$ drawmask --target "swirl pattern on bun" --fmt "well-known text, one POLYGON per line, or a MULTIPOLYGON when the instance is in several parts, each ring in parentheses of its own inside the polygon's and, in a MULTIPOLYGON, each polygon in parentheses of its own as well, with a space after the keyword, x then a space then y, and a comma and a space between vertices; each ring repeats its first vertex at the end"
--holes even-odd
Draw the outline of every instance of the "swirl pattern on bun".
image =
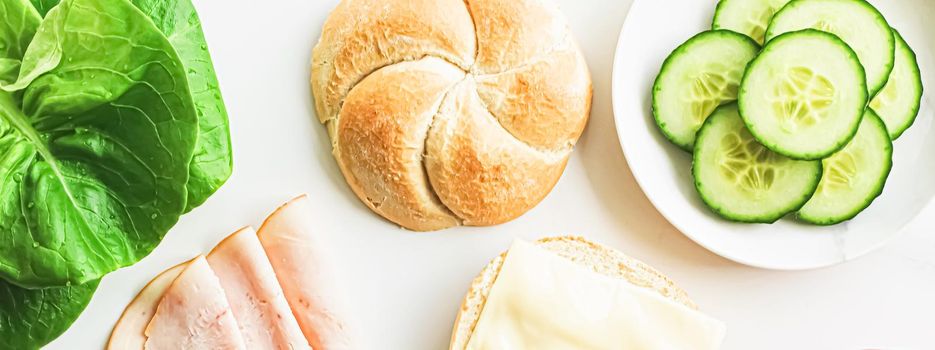
POLYGON ((486 226, 511 221, 537 205, 557 182, 589 116, 592 92, 589 70, 559 9, 544 0, 343 0, 326 20, 320 40, 313 50, 311 82, 318 116, 331 137, 334 156, 350 187, 367 206, 389 220, 411 230, 430 231, 460 225, 486 226))

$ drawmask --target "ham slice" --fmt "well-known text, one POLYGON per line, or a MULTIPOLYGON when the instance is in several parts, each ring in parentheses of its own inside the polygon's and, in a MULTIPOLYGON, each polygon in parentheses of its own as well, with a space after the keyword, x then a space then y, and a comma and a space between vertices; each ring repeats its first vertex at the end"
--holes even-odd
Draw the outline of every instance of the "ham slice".
POLYGON ((325 257, 325 252, 315 240, 313 215, 308 198, 303 195, 282 206, 267 218, 258 233, 259 239, 269 258, 281 286, 303 333, 315 350, 327 350, 354 349, 350 334, 345 323, 348 319, 347 314, 341 303, 341 295, 334 290, 335 283, 325 257))
POLYGON ((110 350, 142 350, 146 341, 145 330, 155 314, 158 304, 169 287, 190 262, 185 262, 164 271, 146 285, 126 308, 114 328, 106 348, 110 350))
POLYGON ((246 349, 235 319, 220 282, 205 259, 200 255, 184 269, 165 292, 150 323, 145 330, 146 340, 144 348, 148 350, 215 349, 246 349))
POLYGON ((269 260, 253 228, 244 228, 234 233, 217 245, 207 257, 207 261, 218 277, 227 297, 245 343, 247 349, 310 349, 308 342, 305 338, 285 298, 269 260))

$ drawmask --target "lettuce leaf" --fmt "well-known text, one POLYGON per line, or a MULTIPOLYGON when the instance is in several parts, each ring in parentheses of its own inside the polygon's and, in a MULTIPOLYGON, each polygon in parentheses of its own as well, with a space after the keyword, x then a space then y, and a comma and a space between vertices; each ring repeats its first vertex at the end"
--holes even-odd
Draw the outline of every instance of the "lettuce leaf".
MULTIPOLYGON (((227 113, 221 94, 218 82, 199 18, 191 0, 130 0, 133 4, 149 17, 168 39, 177 52, 186 70, 190 87, 199 118, 199 136, 190 168, 190 179, 187 186, 189 191, 187 212, 202 204, 225 183, 232 173, 232 154, 227 113)), ((57 4, 60 0, 30 0, 34 6, 43 17, 46 12, 57 4)))
POLYGON ((48 12, 61 1, 59 0, 30 0, 33 5, 38 12, 40 16, 45 17, 48 12))
POLYGON ((0 22, 0 84, 10 83, 16 80, 20 67, 22 58, 39 25, 41 18, 38 13, 28 4, 27 0, 5 0, 0 3, 0 18, 4 18, 4 22, 0 22))
MULTIPOLYGON (((0 279, 0 349, 36 349, 56 338, 74 322, 89 302, 98 284, 98 280, 77 286, 55 287, 43 289, 26 289, 0 279)), ((5 18, 6 22, 0 24, 0 84, 8 85, 17 79, 22 58, 40 23, 41 17, 26 0, 8 0, 0 3, 0 18, 5 18)))
POLYGON ((36 288, 82 284, 100 279, 106 273, 134 263, 151 252, 186 209, 189 168, 197 138, 198 120, 183 66, 170 42, 141 11, 125 0, 67 0, 49 11, 26 50, 16 83, 0 85, 0 159, 0 253, 0 277, 21 287, 36 288))
POLYGON ((0 349, 14 349, 23 350, 38 349, 52 341, 64 332, 77 318, 89 303, 98 285, 98 280, 81 285, 40 289, 27 289, 15 286, 0 280, 0 349))
POLYGON ((131 264, 149 253, 180 215, 201 204, 228 179, 232 167, 227 115, 197 14, 189 0, 134 0, 131 7, 126 0, 70 0, 54 11, 60 0, 56 0, 4 0, 0 6, 0 60, 0 225, 4 230, 0 234, 0 348, 37 349, 58 337, 74 322, 90 301, 100 279, 93 279, 121 266, 131 264), (153 31, 152 25, 166 38, 160 39, 153 31))
POLYGON ((227 111, 222 98, 212 60, 209 53, 199 18, 191 0, 132 0, 131 2, 154 21, 176 50, 185 68, 192 95, 199 117, 199 135, 190 170, 188 205, 187 211, 199 206, 219 188, 232 174, 232 154, 227 111))

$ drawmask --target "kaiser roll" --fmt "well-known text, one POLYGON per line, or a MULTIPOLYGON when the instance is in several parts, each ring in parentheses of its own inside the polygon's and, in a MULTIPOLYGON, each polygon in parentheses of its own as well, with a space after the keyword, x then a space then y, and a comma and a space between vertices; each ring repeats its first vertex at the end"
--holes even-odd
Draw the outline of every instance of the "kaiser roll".
POLYGON ((334 157, 353 191, 371 210, 408 229, 423 231, 436 230, 458 225, 494 225, 514 219, 538 204, 559 180, 574 145, 586 125, 590 109, 592 90, 588 68, 560 11, 546 0, 343 0, 325 21, 321 38, 313 50, 311 82, 318 116, 331 137, 334 157))

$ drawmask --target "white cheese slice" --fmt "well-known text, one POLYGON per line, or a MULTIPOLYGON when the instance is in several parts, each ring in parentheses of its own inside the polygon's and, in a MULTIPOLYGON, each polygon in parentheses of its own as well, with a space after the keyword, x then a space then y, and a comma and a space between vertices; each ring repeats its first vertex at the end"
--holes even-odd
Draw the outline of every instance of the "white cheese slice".
POLYGON ((725 326, 715 319, 666 298, 653 291, 632 285, 624 280, 609 277, 529 243, 516 241, 509 251, 499 274, 486 302, 467 348, 472 350, 489 349, 620 349, 634 350, 718 349, 725 335, 725 326))

